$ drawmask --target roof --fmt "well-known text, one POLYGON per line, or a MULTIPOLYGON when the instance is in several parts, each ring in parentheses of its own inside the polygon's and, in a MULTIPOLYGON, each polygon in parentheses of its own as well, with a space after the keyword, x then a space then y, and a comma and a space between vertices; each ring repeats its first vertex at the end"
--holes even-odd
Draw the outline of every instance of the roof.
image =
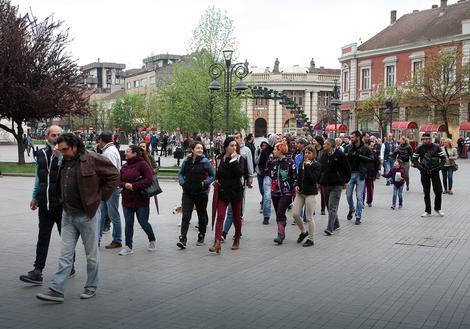
MULTIPOLYGON (((285 74, 293 73, 294 74, 305 74, 310 73, 326 75, 341 75, 341 69, 336 69, 322 68, 324 67, 310 69, 310 68, 302 66, 295 65, 288 67, 279 67, 280 74, 284 73, 285 74)), ((249 68, 252 74, 275 74, 270 67, 264 67, 266 68, 253 66, 249 68)))
POLYGON ((358 47, 358 50, 362 51, 378 49, 431 40, 462 34, 462 21, 470 18, 470 1, 469 0, 450 5, 443 11, 441 7, 434 8, 403 15, 393 24, 389 26, 358 47))
POLYGON ((462 131, 470 131, 470 122, 462 122, 460 125, 459 130, 462 131))
POLYGON ((80 67, 81 70, 84 71, 90 70, 94 68, 95 68, 116 69, 121 70, 125 69, 125 64, 116 63, 106 62, 92 62, 94 63, 87 64, 83 66, 80 67))

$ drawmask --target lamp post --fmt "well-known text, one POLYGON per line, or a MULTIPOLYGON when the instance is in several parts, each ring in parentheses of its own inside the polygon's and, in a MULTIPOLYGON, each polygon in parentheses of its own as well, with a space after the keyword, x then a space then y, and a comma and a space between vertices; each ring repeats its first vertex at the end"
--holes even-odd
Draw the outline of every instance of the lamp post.
POLYGON ((337 136, 338 128, 337 130, 338 120, 338 105, 339 107, 342 103, 340 99, 339 100, 340 95, 338 83, 337 84, 338 80, 336 78, 334 81, 333 94, 333 98, 331 102, 331 106, 332 104, 334 108, 334 115, 335 133, 334 137, 336 138, 337 136))
POLYGON ((225 95, 226 129, 229 135, 232 131, 232 126, 230 108, 230 103, 232 88, 239 92, 245 91, 248 87, 242 79, 248 75, 249 69, 246 63, 238 63, 232 64, 232 60, 233 50, 224 50, 223 54, 225 66, 219 63, 213 63, 209 69, 209 73, 213 80, 208 87, 210 91, 218 91, 221 89, 221 85, 217 79, 223 75, 224 77, 224 82, 223 91, 225 95), (240 79, 234 88, 232 86, 232 82, 233 74, 240 79))
POLYGON ((388 115, 389 123, 389 133, 393 132, 392 131, 392 115, 398 113, 398 109, 396 107, 396 100, 392 98, 388 98, 385 102, 386 110, 383 112, 388 115))

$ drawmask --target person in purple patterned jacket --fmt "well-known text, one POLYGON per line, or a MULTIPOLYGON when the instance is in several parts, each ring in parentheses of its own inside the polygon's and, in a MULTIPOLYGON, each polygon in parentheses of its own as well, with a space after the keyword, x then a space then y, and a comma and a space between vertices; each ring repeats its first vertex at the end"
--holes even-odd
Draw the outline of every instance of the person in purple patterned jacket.
POLYGON ((285 239, 286 211, 292 201, 292 197, 295 193, 294 186, 296 179, 296 169, 294 160, 290 157, 286 156, 288 152, 288 146, 284 143, 278 143, 274 146, 273 157, 266 165, 265 175, 270 177, 272 179, 271 192, 271 196, 274 207, 275 208, 278 234, 274 241, 276 244, 281 245, 285 239))

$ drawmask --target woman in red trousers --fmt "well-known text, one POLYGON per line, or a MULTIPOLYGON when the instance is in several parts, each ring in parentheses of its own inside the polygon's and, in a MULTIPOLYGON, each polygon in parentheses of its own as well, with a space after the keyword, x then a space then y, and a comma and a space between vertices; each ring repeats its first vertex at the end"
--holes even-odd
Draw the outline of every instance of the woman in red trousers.
POLYGON ((235 235, 232 250, 238 250, 240 240, 242 223, 241 214, 241 209, 243 197, 243 186, 241 180, 243 176, 245 168, 245 159, 239 155, 239 146, 233 137, 227 137, 224 142, 224 152, 220 156, 220 163, 216 175, 216 180, 218 183, 218 189, 213 193, 218 193, 217 200, 217 212, 215 236, 215 241, 213 247, 209 248, 209 252, 221 253, 221 240, 224 221, 228 205, 231 204, 233 213, 233 220, 235 228, 235 235))

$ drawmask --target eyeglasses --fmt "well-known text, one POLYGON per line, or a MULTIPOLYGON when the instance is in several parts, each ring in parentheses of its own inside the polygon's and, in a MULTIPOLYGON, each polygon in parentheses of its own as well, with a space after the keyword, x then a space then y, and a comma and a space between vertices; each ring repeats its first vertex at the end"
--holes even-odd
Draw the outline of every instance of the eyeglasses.
POLYGON ((59 148, 58 151, 62 153, 65 152, 71 148, 68 146, 69 147, 59 148))
POLYGON ((57 137, 61 135, 59 134, 49 134, 49 136, 53 137, 57 137))

